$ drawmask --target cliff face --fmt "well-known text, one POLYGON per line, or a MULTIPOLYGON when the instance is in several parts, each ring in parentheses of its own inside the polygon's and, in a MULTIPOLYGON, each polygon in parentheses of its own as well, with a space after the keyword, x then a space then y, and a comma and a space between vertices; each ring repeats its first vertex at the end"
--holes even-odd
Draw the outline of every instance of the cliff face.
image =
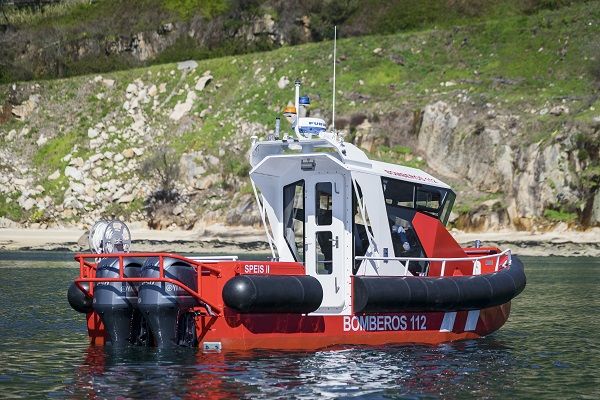
MULTIPOLYGON (((490 203, 497 208, 492 212, 494 221, 463 221, 485 229, 497 221, 528 229, 532 228, 534 219, 543 217, 545 210, 566 210, 580 214, 585 224, 600 224, 600 210, 598 206, 598 187, 590 185, 582 175, 582 170, 598 164, 600 154, 582 154, 578 137, 592 143, 600 141, 600 123, 588 124, 568 122, 560 129, 550 133, 548 137, 535 143, 529 143, 523 140, 523 131, 528 128, 520 121, 519 115, 497 115, 495 110, 486 107, 479 111, 487 117, 473 119, 474 111, 468 107, 451 107, 442 101, 425 106, 421 127, 418 133, 418 148, 425 156, 430 167, 451 178, 463 177, 469 181, 470 185, 482 192, 499 195, 499 201, 490 203)), ((567 110, 559 106, 552 111, 557 116, 567 110)))
MULTIPOLYGON (((452 185, 459 194, 451 224, 463 229, 550 229, 559 225, 580 228, 600 225, 600 103, 599 99, 600 79, 596 48, 600 3, 594 2, 536 15, 405 34, 351 38, 338 41, 337 128, 374 158, 426 169, 452 185)), ((0 226, 15 223, 38 226, 61 224, 90 224, 99 218, 113 216, 159 228, 201 226, 206 223, 255 224, 260 221, 253 204, 246 153, 253 135, 264 137, 293 95, 293 80, 298 77, 304 82, 303 93, 312 97, 311 115, 331 120, 331 43, 312 44, 266 52, 171 64, 56 80, 12 83, 0 86, 0 226)), ((237 29, 240 36, 272 31, 271 20, 261 19, 251 30, 237 29)), ((159 50, 154 45, 138 45, 139 58, 159 50)), ((166 38, 180 28, 166 26, 159 36, 166 38)))

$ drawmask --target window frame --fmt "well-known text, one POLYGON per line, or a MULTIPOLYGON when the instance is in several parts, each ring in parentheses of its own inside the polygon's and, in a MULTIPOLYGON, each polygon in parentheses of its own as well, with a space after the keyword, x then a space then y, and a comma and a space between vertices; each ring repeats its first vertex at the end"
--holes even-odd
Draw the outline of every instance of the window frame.
MULTIPOLYGON (((282 197, 282 201, 283 205, 282 210, 282 220, 284 232, 283 236, 287 246, 296 262, 300 262, 304 264, 306 260, 306 256, 305 252, 306 246, 305 242, 306 234, 306 188, 304 178, 283 186, 282 197), (291 186, 297 187, 299 183, 302 189, 302 208, 303 212, 302 225, 302 258, 300 261, 296 256, 298 249, 295 252, 288 240, 286 232, 287 227, 285 211, 286 207, 286 189, 291 186)), ((293 208, 293 203, 296 197, 296 188, 294 191, 294 196, 292 199, 292 206, 293 208)), ((294 231, 294 246, 296 246, 296 237, 294 231)), ((294 218, 292 213, 291 218, 293 222, 294 218)))

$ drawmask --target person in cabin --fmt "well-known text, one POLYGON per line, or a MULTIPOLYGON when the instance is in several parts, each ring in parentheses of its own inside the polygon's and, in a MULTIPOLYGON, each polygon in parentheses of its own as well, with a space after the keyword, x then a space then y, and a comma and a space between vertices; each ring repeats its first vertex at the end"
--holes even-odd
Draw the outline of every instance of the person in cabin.
POLYGON ((395 223, 392 227, 392 234, 395 234, 399 236, 401 245, 405 252, 409 251, 411 248, 406 231, 407 222, 397 216, 395 219, 395 223))

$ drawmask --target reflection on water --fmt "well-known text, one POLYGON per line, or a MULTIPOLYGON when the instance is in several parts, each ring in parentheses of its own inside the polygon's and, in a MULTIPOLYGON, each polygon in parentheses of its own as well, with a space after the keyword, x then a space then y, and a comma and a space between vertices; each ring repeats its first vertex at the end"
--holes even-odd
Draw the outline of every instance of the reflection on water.
POLYGON ((0 259, 0 397, 25 398, 43 397, 60 398, 173 398, 186 399, 209 398, 310 398, 318 397, 399 398, 503 398, 510 397, 547 398, 570 397, 598 398, 600 394, 597 371, 600 366, 599 316, 600 259, 560 259, 524 258, 529 286, 514 303, 510 321, 498 332, 486 338, 436 346, 396 346, 340 348, 300 353, 261 351, 238 353, 206 354, 190 349, 164 351, 136 347, 116 349, 88 346, 83 316, 72 311, 66 302, 65 293, 69 282, 77 272, 72 263, 61 261, 46 263, 0 259))

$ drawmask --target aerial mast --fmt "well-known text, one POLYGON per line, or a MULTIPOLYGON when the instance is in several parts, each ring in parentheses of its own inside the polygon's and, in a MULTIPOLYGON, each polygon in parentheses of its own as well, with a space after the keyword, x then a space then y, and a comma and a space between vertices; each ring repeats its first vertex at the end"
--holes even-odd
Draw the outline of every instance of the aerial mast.
POLYGON ((334 40, 333 63, 333 86, 332 109, 332 131, 335 132, 335 115, 336 93, 336 52, 337 30, 337 26, 334 26, 334 40))

